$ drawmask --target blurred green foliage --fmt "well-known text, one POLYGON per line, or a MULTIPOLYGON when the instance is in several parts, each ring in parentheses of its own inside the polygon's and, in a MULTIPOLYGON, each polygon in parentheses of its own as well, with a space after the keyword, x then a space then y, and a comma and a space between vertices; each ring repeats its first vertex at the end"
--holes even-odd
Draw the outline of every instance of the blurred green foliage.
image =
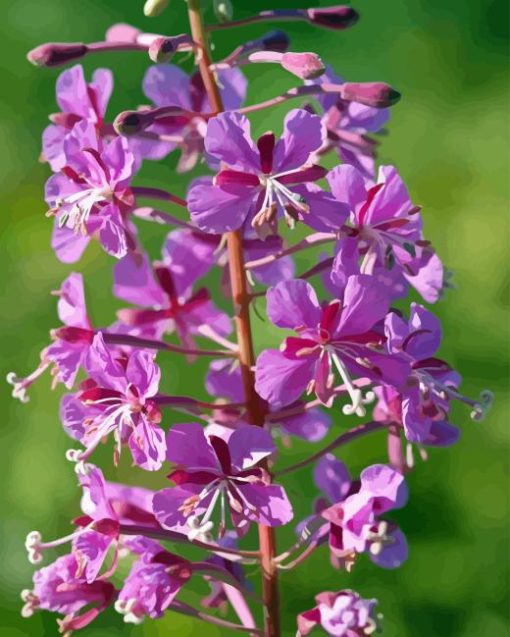
MULTIPOLYGON (((379 597, 388 637, 502 637, 508 634, 508 395, 508 216, 509 212, 507 2, 491 0, 368 0, 354 3, 363 15, 357 27, 344 33, 316 30, 303 23, 285 24, 295 50, 315 50, 349 80, 385 80, 399 89, 404 97, 393 110, 388 136, 382 142, 381 161, 395 163, 408 183, 415 202, 423 205, 427 234, 455 276, 456 287, 434 308, 444 322, 443 356, 463 374, 465 392, 475 395, 486 386, 496 393, 496 406, 484 424, 472 424, 465 409, 455 407, 453 420, 464 429, 460 443, 451 450, 433 451, 410 477, 411 501, 397 516, 412 545, 410 560, 396 572, 381 571, 362 558, 351 576, 329 568, 326 552, 320 552, 296 570, 281 577, 285 636, 295 635, 294 615, 312 604, 316 592, 351 587, 367 597, 379 597)), ((46 115, 55 110, 54 83, 58 71, 37 69, 25 62, 25 51, 44 41, 99 41, 110 23, 124 20, 146 30, 175 34, 186 30, 184 1, 172 0, 169 9, 155 21, 142 16, 142 0, 5 0, 2 4, 0 69, 2 73, 0 116, 2 215, 2 373, 12 370, 24 374, 34 368, 56 318, 50 290, 57 288, 70 269, 57 261, 49 246, 51 222, 45 218, 42 191, 49 168, 37 162, 46 115)), ((75 477, 63 454, 70 444, 58 422, 59 391, 51 393, 47 376, 32 389, 27 407, 10 399, 7 386, 2 385, 1 474, 2 493, 0 559, 0 633, 6 637, 57 634, 54 615, 42 614, 21 621, 19 590, 30 585, 32 566, 27 563, 23 546, 26 533, 37 527, 46 538, 65 535, 79 507, 75 477)), ((96 56, 84 62, 87 69, 107 65, 115 71, 116 85, 108 116, 145 102, 140 86, 148 60, 142 53, 96 56)), ((111 610, 84 633, 90 636, 219 635, 219 631, 174 614, 139 627, 129 627, 111 610)), ((99 325, 111 322, 116 304, 111 299, 111 260, 93 245, 77 268, 84 271, 92 318, 99 325)), ((251 102, 268 98, 294 82, 273 67, 248 69, 251 102)), ((166 187, 182 195, 187 181, 174 173, 175 156, 144 168, 136 183, 166 187)), ((384 459, 384 439, 376 437, 355 443, 340 454, 355 473, 367 463, 384 459)), ((107 444, 95 458, 112 478, 162 487, 166 479, 127 467, 126 457, 117 472, 111 468, 111 447, 107 444)), ((197 375, 183 361, 160 357, 169 389, 193 392, 197 375)), ((307 470, 285 481, 299 517, 307 513, 314 491, 307 470)), ((272 27, 260 24, 214 35, 214 55, 223 56, 239 43, 272 27)), ((238 18, 266 8, 308 6, 304 1, 236 0, 238 18)), ((255 318, 257 348, 277 342, 277 332, 255 318)), ((283 109, 253 118, 257 133, 279 125, 283 109)), ((165 231, 160 227, 143 228, 143 239, 156 255, 165 231)), ((289 463, 309 452, 295 444, 281 463, 289 463)), ((292 530, 280 533, 282 548, 292 537, 292 530)), ((337 413, 335 431, 347 425, 337 413)), ((172 413, 166 424, 184 419, 172 413)))

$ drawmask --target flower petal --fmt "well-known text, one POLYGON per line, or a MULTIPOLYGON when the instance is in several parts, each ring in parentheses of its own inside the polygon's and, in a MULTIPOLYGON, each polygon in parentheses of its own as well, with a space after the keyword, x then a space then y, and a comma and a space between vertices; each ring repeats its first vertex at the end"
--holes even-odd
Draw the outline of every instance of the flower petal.
POLYGON ((267 302, 267 313, 271 321, 279 327, 294 329, 303 327, 316 328, 320 320, 321 314, 319 302, 315 291, 311 285, 302 279, 294 279, 292 280, 284 281, 269 289, 266 296, 267 302))

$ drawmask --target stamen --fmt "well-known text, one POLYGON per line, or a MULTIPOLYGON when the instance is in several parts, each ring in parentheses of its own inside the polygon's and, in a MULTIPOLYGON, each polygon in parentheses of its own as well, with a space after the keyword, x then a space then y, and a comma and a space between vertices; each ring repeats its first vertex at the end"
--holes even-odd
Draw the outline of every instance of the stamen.
POLYGON ((143 615, 138 615, 133 611, 138 601, 134 598, 127 600, 116 600, 114 604, 114 609, 120 614, 124 616, 123 619, 125 623, 139 624, 143 623, 144 617, 143 615))
POLYGON ((12 397, 20 400, 20 402, 25 403, 29 402, 29 398, 27 395, 27 390, 36 379, 47 369, 50 364, 49 362, 42 362, 30 375, 24 378, 17 376, 15 372, 9 372, 6 377, 7 382, 13 387, 12 393, 12 397))
POLYGON ((362 391, 354 386, 351 378, 347 369, 337 354, 331 347, 326 348, 346 387, 352 402, 352 405, 344 405, 342 408, 342 412, 346 415, 350 415, 355 414, 359 417, 363 417, 367 414, 364 405, 371 404, 375 399, 375 393, 372 391, 367 391, 364 396, 362 391))
POLYGON ((393 544, 396 540, 390 535, 388 535, 388 524, 386 521, 382 521, 378 524, 376 532, 368 531, 365 538, 370 542, 369 551, 372 555, 377 556, 381 553, 385 546, 393 544))

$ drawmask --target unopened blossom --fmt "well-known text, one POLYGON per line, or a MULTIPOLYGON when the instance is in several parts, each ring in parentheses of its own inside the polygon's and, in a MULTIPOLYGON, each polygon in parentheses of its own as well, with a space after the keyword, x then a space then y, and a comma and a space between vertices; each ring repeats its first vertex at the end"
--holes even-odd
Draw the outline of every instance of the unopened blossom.
POLYGON ((348 224, 343 230, 343 235, 336 245, 336 255, 331 274, 332 284, 342 286, 349 274, 360 272, 374 275, 383 283, 388 279, 387 288, 393 291, 393 296, 402 296, 410 283, 427 302, 435 302, 440 296, 443 286, 443 267, 439 259, 423 236, 420 208, 412 203, 407 188, 393 166, 380 166, 376 185, 364 178, 363 174, 353 166, 344 164, 333 169, 327 177, 332 192, 339 202, 348 205, 351 211, 348 224))
MULTIPOLYGON (((190 171, 204 154, 204 139, 207 128, 207 122, 199 113, 210 113, 212 109, 199 72, 188 75, 178 66, 166 64, 159 64, 148 68, 143 81, 143 91, 156 107, 176 106, 195 114, 185 113, 165 116, 145 129, 146 135, 129 137, 129 144, 135 153, 146 159, 158 160, 163 158, 178 147, 182 153, 177 168, 178 172, 190 171)), ((245 77, 238 68, 217 71, 221 95, 226 110, 235 110, 241 106, 246 96, 247 84, 245 77)))
POLYGON ((326 175, 325 169, 313 163, 313 156, 316 150, 322 146, 324 139, 324 130, 319 117, 301 109, 294 109, 288 113, 284 121, 284 132, 278 141, 272 132, 265 133, 254 143, 250 131, 250 124, 247 118, 235 112, 223 113, 209 121, 205 143, 206 152, 221 163, 221 169, 211 182, 203 178, 192 185, 188 193, 188 207, 193 221, 202 231, 219 234, 250 225, 264 236, 275 233, 278 218, 283 217, 291 228, 299 220, 320 231, 341 225, 347 214, 347 207, 335 201, 332 196, 313 183, 326 175))
MULTIPOLYGON (((310 442, 318 442, 326 436, 331 426, 331 418, 329 414, 320 408, 308 409, 300 409, 306 404, 302 401, 296 401, 285 408, 279 418, 279 411, 266 404, 266 410, 271 419, 267 419, 265 425, 275 436, 281 436, 286 442, 289 436, 294 436, 310 442), (288 411, 296 410, 296 414, 284 415, 288 411)), ((205 387, 210 394, 218 398, 227 399, 234 403, 243 401, 244 393, 241 375, 238 364, 224 359, 220 359, 211 362, 205 381, 205 387)), ((213 415, 213 421, 221 423, 221 403, 219 403, 218 408, 213 415)))
POLYGON ((377 325, 385 316, 389 307, 389 298, 386 290, 374 278, 367 275, 354 275, 348 278, 342 295, 329 303, 320 304, 312 286, 303 280, 293 280, 282 282, 267 291, 267 313, 271 321, 279 327, 295 330, 299 336, 286 338, 279 350, 267 349, 259 355, 256 365, 256 391, 273 406, 287 404, 299 398, 305 390, 309 393, 314 392, 323 404, 331 404, 336 371, 351 401, 342 408, 345 414, 366 415, 365 405, 373 401, 375 397, 371 391, 365 393, 354 384, 353 377, 367 378, 376 383, 384 382, 398 386, 406 380, 409 370, 408 364, 399 356, 387 355, 383 347, 384 338, 381 332, 376 329, 377 325))
POLYGON ((441 342, 441 326, 437 317, 421 305, 412 302, 408 321, 396 312, 389 313, 385 321, 385 331, 387 338, 387 349, 390 353, 404 356, 409 360, 412 372, 405 387, 401 387, 398 395, 387 391, 380 396, 380 408, 394 414, 395 422, 403 425, 406 437, 411 442, 427 444, 439 444, 455 440, 455 428, 448 424, 448 414, 452 400, 458 400, 470 406, 472 419, 481 421, 492 404, 492 393, 485 391, 478 401, 469 398, 460 393, 458 389, 461 382, 461 376, 444 361, 435 357, 441 342))
POLYGON ((69 389, 73 386, 78 372, 93 341, 94 333, 87 315, 84 292, 82 275, 78 273, 72 273, 63 282, 60 288, 55 294, 58 298, 57 311, 63 326, 51 331, 53 342, 41 352, 41 363, 35 371, 25 378, 19 377, 12 373, 7 376, 8 382, 13 385, 13 396, 26 403, 29 399, 26 392, 29 387, 47 368, 52 366, 53 386, 61 382, 69 389))
POLYGON ((117 314, 120 320, 135 332, 140 328, 145 332, 153 333, 158 339, 165 333, 176 333, 182 345, 191 348, 195 347, 194 336, 199 335, 201 326, 206 325, 221 336, 227 336, 233 330, 230 318, 218 309, 210 298, 208 290, 204 286, 193 293, 192 286, 197 273, 190 262, 173 254, 164 247, 162 261, 151 264, 146 254, 138 252, 127 255, 117 263, 114 269, 114 296, 141 307, 141 309, 129 308, 120 310, 117 314))
POLYGON ((168 476, 177 486, 164 489, 156 494, 153 501, 154 512, 160 524, 166 528, 188 530, 188 536, 190 540, 209 536, 219 517, 219 537, 223 534, 227 524, 226 513, 228 509, 235 531, 241 536, 246 533, 251 522, 272 526, 284 525, 292 519, 292 508, 282 487, 271 483, 267 471, 259 465, 260 461, 272 455, 276 449, 270 434, 262 428, 251 425, 239 426, 226 440, 216 435, 207 435, 197 422, 172 426, 167 435, 167 460, 177 466, 168 476))
POLYGON ((190 578, 192 574, 192 566, 188 561, 169 552, 159 543, 148 538, 136 537, 126 541, 124 546, 139 556, 134 563, 121 588, 114 606, 116 611, 123 615, 124 622, 128 623, 139 624, 147 617, 154 619, 161 617, 184 585, 190 578))
POLYGON ((107 253, 119 258, 135 245, 134 236, 127 217, 133 203, 133 197, 129 187, 131 179, 136 169, 134 156, 129 150, 125 138, 117 137, 108 142, 98 136, 95 126, 86 119, 75 124, 64 142, 65 164, 59 173, 52 176, 46 183, 45 198, 50 208, 48 215, 55 217, 55 226, 52 239, 52 246, 58 258, 66 264, 79 260, 91 238, 96 236, 107 253))
POLYGON ((343 590, 338 592, 323 592, 316 596, 316 606, 299 614, 297 619, 298 627, 297 637, 304 637, 310 633, 317 627, 321 628, 332 637, 365 637, 378 631, 380 617, 376 615, 375 610, 378 602, 374 599, 364 599, 357 593, 351 590, 343 590))
POLYGON ((383 514, 393 509, 400 508, 405 505, 408 495, 406 483, 401 473, 387 465, 376 464, 361 471, 359 487, 340 501, 323 510, 320 514, 329 524, 329 544, 334 562, 345 565, 349 570, 357 555, 366 552, 374 563, 384 568, 397 568, 407 559, 408 549, 405 537, 396 524, 381 518, 383 514))
POLYGON ((165 444, 164 433, 160 426, 161 412, 153 397, 157 394, 160 378, 160 371, 150 352, 137 350, 126 357, 120 356, 106 345, 100 331, 95 337, 92 345, 88 352, 85 366, 90 378, 83 383, 79 392, 70 399, 61 415, 69 414, 70 421, 63 424, 73 431, 85 448, 81 450, 69 450, 67 455, 70 460, 82 463, 89 457, 104 437, 112 433, 115 441, 114 461, 118 461, 123 443, 128 445, 135 463, 146 470, 153 471, 159 469, 165 457, 165 444))
POLYGON ((114 585, 106 581, 95 581, 88 583, 79 576, 80 566, 75 554, 71 553, 60 557, 53 563, 35 572, 33 578, 34 585, 32 590, 23 590, 21 596, 24 603, 22 617, 31 617, 36 610, 45 610, 55 612, 65 616, 58 620, 60 631, 65 634, 85 627, 113 602, 116 593, 114 585))
MULTIPOLYGON (((323 93, 315 96, 323 110, 322 120, 327 132, 325 145, 321 153, 334 147, 343 163, 351 164, 361 171, 365 177, 373 179, 375 174, 375 150, 378 142, 366 134, 381 132, 389 117, 389 109, 372 107, 355 101, 342 100, 337 94, 323 93)), ((344 79, 335 74, 329 65, 325 73, 315 80, 308 81, 307 84, 321 84, 325 82, 339 85, 344 83, 344 79)))
POLYGON ((60 73, 56 83, 56 100, 61 111, 50 116, 52 123, 44 130, 42 140, 44 160, 48 161, 53 171, 58 173, 66 164, 66 156, 64 150, 64 142, 75 124, 80 121, 85 121, 93 124, 99 135, 103 126, 104 116, 113 87, 113 75, 109 69, 96 69, 93 74, 91 83, 86 82, 82 65, 76 65, 60 73))

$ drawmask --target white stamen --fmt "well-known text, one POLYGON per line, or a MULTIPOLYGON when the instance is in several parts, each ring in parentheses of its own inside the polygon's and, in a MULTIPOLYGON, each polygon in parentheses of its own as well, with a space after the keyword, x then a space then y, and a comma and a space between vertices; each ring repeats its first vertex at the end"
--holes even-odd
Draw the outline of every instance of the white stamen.
POLYGON ((372 391, 367 391, 365 395, 363 395, 362 391, 354 386, 351 379, 348 371, 341 359, 333 349, 328 346, 327 350, 345 385, 352 402, 352 405, 344 405, 342 410, 345 415, 350 415, 355 414, 359 417, 364 417, 366 414, 366 410, 364 406, 371 403, 375 400, 375 393, 372 391))
POLYGON ((123 619, 125 623, 140 624, 144 621, 144 616, 137 615, 133 610, 136 605, 137 600, 134 598, 127 600, 117 600, 114 604, 114 609, 120 614, 124 616, 123 619))

